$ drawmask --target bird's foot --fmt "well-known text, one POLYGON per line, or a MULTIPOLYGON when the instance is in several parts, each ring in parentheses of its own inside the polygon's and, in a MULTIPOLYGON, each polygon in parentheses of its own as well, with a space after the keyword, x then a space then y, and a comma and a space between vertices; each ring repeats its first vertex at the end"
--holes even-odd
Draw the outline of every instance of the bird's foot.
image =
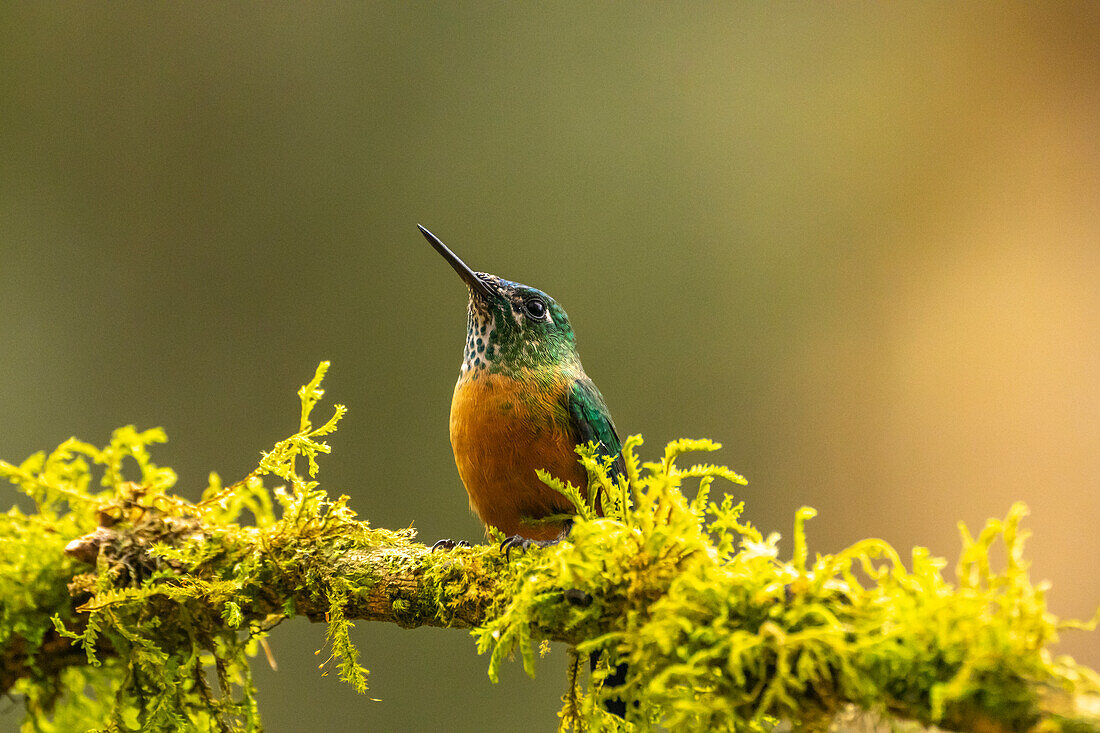
POLYGON ((456 548, 467 548, 472 546, 468 541, 464 540, 440 539, 431 546, 430 550, 434 552, 438 550, 452 550, 456 548))
POLYGON ((510 560, 510 551, 514 549, 521 552, 525 552, 532 547, 548 547, 556 544, 561 541, 561 537, 551 540, 534 540, 517 534, 509 537, 502 541, 500 545, 500 549, 505 555, 506 561, 510 560))

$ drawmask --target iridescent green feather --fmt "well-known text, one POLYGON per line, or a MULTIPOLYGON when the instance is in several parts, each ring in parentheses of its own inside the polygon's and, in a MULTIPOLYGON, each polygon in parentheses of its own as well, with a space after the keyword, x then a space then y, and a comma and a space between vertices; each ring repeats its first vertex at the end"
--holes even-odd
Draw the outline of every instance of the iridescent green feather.
POLYGON ((598 444, 600 454, 615 456, 612 474, 625 474, 625 464, 621 454, 622 445, 609 411, 600 392, 591 379, 586 376, 575 381, 568 397, 569 409, 575 441, 579 444, 594 442, 598 444))

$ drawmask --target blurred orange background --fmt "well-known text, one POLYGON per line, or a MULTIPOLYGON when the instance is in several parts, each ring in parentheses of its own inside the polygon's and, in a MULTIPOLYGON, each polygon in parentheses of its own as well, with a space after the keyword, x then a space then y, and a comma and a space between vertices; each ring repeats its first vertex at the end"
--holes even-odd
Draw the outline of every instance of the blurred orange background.
MULTIPOLYGON (((181 473, 180 492, 196 498, 211 469, 229 480, 247 473, 265 448, 297 429, 296 388, 329 358, 328 396, 350 407, 320 479, 376 526, 417 526, 422 538, 481 537, 451 460, 446 418, 464 336, 464 288, 414 228, 423 222, 475 267, 546 289, 570 311, 586 367, 607 398, 622 433, 643 433, 653 454, 673 437, 710 437, 726 444, 716 458, 748 476, 747 516, 765 530, 788 532, 799 505, 820 510, 809 526, 811 548, 830 553, 868 535, 956 559, 959 519, 975 530, 1019 499, 1029 503, 1033 578, 1051 580, 1050 607, 1061 616, 1090 617, 1100 600, 1100 5, 1007 3, 995 4, 768 5, 210 4, 6 4, 0 8, 0 415, 0 457, 15 461, 73 435, 102 444, 116 425, 165 426, 172 441, 155 455, 181 473)), ((368 698, 317 671, 323 628, 295 620, 272 634, 279 673, 256 661, 262 708, 269 730, 514 730, 518 720, 549 730, 564 686, 565 652, 557 647, 529 680, 515 664, 495 687, 465 633, 359 624, 355 636, 372 675, 368 698)), ((1100 667, 1098 635, 1068 631, 1059 649, 1100 667)), ((0 721, 18 721, 19 704, 6 702, 0 721)))

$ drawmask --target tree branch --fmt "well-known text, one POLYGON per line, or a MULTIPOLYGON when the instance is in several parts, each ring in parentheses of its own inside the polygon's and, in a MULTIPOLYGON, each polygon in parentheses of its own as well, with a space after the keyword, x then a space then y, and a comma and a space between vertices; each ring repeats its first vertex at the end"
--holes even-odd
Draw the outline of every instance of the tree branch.
MULTIPOLYGON (((247 623, 272 625, 290 609, 315 621, 329 620, 335 596, 343 599, 340 608, 346 619, 395 623, 403 627, 431 626, 469 629, 490 625, 530 590, 521 575, 534 574, 543 606, 529 618, 528 635, 574 644, 616 630, 618 618, 637 610, 639 599, 659 599, 677 584, 679 572, 692 572, 690 563, 668 562, 651 586, 633 588, 631 594, 612 593, 597 599, 564 576, 547 575, 546 557, 559 549, 536 550, 528 557, 508 561, 496 547, 478 547, 434 552, 412 540, 413 533, 372 529, 359 522, 340 522, 305 535, 288 533, 285 526, 261 530, 205 525, 193 519, 185 521, 146 507, 138 520, 101 528, 68 544, 69 557, 99 562, 99 571, 111 573, 135 588, 157 575, 164 593, 187 587, 217 588, 211 581, 233 575, 230 566, 248 566, 251 580, 232 594, 247 623), (196 545, 210 547, 199 566, 184 569, 178 556, 162 550, 196 545), (603 607, 597 619, 574 612, 592 605, 603 607)), ((1048 683, 1033 689, 1035 705, 1022 728, 974 704, 949 706, 938 725, 958 731, 1062 730, 1100 731, 1100 697, 1076 696, 1048 683)), ((32 650, 26 640, 6 646, 0 659, 4 693, 21 677, 55 675, 66 666, 86 664, 85 652, 52 631, 32 650)), ((851 722, 852 705, 869 705, 867 700, 846 699, 841 686, 825 681, 807 688, 806 709, 818 711, 800 724, 837 718, 851 722)), ((61 619, 71 631, 83 631, 89 612, 127 604, 124 598, 95 599, 90 593, 96 581, 95 575, 74 575, 67 583, 83 607, 61 619)), ((894 694, 868 706, 931 724, 923 708, 904 701, 928 697, 919 679, 893 680, 894 694)), ((188 596, 191 618, 222 619, 226 597, 207 591, 202 597, 188 596)), ((728 619, 734 628, 758 627, 760 608, 748 607, 743 618, 728 619)), ((732 596, 739 592, 732 577, 730 587, 713 587, 716 596, 732 596)), ((786 603, 802 602, 789 587, 784 591, 786 603)), ((99 644, 99 656, 115 654, 112 647, 99 644)), ((846 601, 836 598, 839 613, 846 601)), ((44 611, 66 612, 62 607, 44 611)))
POLYGON ((492 546, 433 552, 414 541, 414 532, 377 529, 355 519, 345 496, 333 501, 312 479, 343 408, 318 427, 310 421, 327 363, 321 363, 312 381, 300 388, 300 431, 265 453, 255 473, 226 488, 215 475, 197 505, 169 493, 176 474, 152 463, 146 446, 166 439, 162 431, 120 428, 103 450, 73 438, 16 466, 0 461, 0 471, 36 502, 37 514, 0 513, 0 691, 24 695, 32 724, 63 716, 70 728, 261 731, 249 664, 250 644, 284 619, 299 615, 328 624, 327 641, 344 680, 364 691, 367 677, 348 634, 351 619, 471 629, 480 652, 490 652, 489 678, 515 654, 533 674, 536 643, 554 639, 630 670, 620 685, 604 690, 602 667, 589 676, 584 694, 574 673, 561 720, 575 731, 618 726, 620 718, 608 718, 599 702, 619 697, 636 729, 765 731, 778 718, 815 733, 855 708, 974 733, 1100 733, 1100 675, 1047 651, 1065 624, 1047 610, 1044 586, 1031 584, 1023 554, 1023 505, 1015 505, 1004 520, 990 520, 975 538, 964 526, 955 584, 941 574, 946 562, 917 547, 906 564, 889 544, 868 538, 834 555, 809 553, 804 526, 815 512, 805 507, 795 515, 792 560, 779 560, 779 533, 765 535, 746 522, 731 496, 709 501, 713 481, 745 482, 723 465, 675 466, 679 455, 721 447, 708 440, 674 440, 659 461, 641 463, 639 435, 623 441, 624 476, 612 477, 594 445, 577 448, 605 516, 596 516, 577 489, 542 473, 539 478, 573 501, 576 514, 568 541, 508 557, 492 546), (91 463, 103 466, 102 491, 92 490, 91 463), (142 481, 126 482, 122 468, 136 461, 142 481), (289 488, 266 489, 264 475, 278 476, 289 488), (680 492, 686 479, 698 480, 694 500, 680 492), (989 558, 996 543, 1006 559, 998 570, 989 558))

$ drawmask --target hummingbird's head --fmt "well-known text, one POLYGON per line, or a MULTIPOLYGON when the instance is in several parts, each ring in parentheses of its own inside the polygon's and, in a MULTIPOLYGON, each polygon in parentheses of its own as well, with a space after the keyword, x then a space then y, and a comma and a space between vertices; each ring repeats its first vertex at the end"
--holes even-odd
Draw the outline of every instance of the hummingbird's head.
POLYGON ((492 373, 513 373, 523 368, 536 370, 550 368, 581 369, 575 348, 575 335, 564 309, 543 291, 486 273, 473 271, 431 232, 420 225, 420 230, 432 245, 462 278, 469 290, 468 325, 462 372, 486 370, 492 373))

